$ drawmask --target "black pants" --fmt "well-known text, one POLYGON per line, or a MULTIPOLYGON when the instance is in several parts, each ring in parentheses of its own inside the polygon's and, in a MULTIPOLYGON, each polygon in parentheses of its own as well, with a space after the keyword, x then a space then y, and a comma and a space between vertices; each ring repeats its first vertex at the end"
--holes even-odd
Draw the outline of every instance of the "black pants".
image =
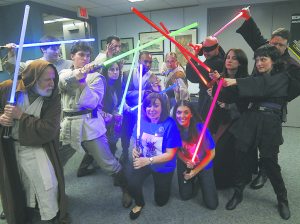
MULTIPOLYGON (((270 146, 258 146, 259 150, 262 152, 266 152, 266 147, 269 152, 273 152, 266 155, 261 153, 260 161, 262 166, 265 170, 270 181, 277 196, 278 197, 285 197, 286 199, 287 192, 282 176, 280 167, 278 163, 278 158, 279 146, 274 146, 268 145, 270 146)), ((247 179, 252 171, 251 160, 248 159, 254 154, 250 150, 246 152, 243 152, 239 150, 236 150, 237 154, 236 153, 237 159, 236 157, 237 165, 237 174, 235 180, 236 186, 243 186, 247 184, 247 179)), ((252 149, 255 150, 255 148, 252 149)))
POLYGON ((187 168, 185 164, 179 159, 177 159, 177 172, 180 196, 182 200, 188 200, 192 198, 196 195, 198 188, 197 184, 201 187, 203 200, 206 207, 213 210, 217 208, 218 204, 218 196, 214 179, 213 172, 213 168, 206 170, 204 169, 198 173, 195 177, 187 181, 184 178, 183 174, 186 170, 187 168))
POLYGON ((143 184, 146 178, 150 175, 152 175, 154 183, 154 199, 158 206, 164 206, 168 201, 170 197, 171 189, 172 178, 174 173, 174 171, 167 173, 161 173, 153 171, 150 166, 146 166, 136 170, 134 169, 133 169, 130 176, 129 181, 129 191, 131 195, 135 200, 136 205, 139 206, 143 206, 145 205, 143 193, 143 184))
POLYGON ((130 144, 130 140, 132 136, 134 127, 136 123, 137 119, 137 114, 135 113, 131 113, 125 112, 127 113, 124 113, 122 125, 121 139, 121 143, 123 151, 123 153, 127 154, 128 156, 128 152, 130 144))

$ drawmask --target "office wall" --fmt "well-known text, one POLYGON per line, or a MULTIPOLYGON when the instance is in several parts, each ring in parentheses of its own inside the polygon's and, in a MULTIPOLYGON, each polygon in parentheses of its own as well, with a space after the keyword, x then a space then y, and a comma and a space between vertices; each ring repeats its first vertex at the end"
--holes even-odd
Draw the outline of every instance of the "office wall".
MULTIPOLYGON (((197 6, 147 12, 143 13, 156 23, 164 22, 168 29, 177 29, 194 22, 198 22, 198 42, 201 42, 206 36, 214 33, 228 21, 233 18, 239 10, 245 6, 251 5, 251 9, 253 16, 262 29, 262 33, 269 39, 271 31, 281 26, 290 28, 290 14, 300 12, 300 0, 292 1, 260 0, 240 1, 234 0, 232 1, 225 1, 221 3, 202 4, 197 6)), ((138 32, 156 31, 134 14, 122 15, 98 18, 98 25, 99 47, 100 45, 100 40, 112 35, 116 35, 122 38, 129 37, 134 37, 135 44, 138 39, 138 32)), ((219 36, 220 41, 225 50, 227 50, 232 47, 239 47, 245 50, 250 60, 249 67, 252 70, 253 64, 251 58, 254 56, 251 50, 244 41, 235 31, 241 25, 242 20, 235 23, 219 36)), ((300 111, 300 100, 299 98, 288 104, 289 108, 288 122, 284 125, 300 127, 300 119, 296 119, 300 111)), ((194 84, 189 86, 190 91, 194 93, 198 92, 198 85, 194 84)), ((165 54, 170 51, 170 45, 169 41, 165 41, 164 46, 165 54)))
MULTIPOLYGON (((291 15, 300 12, 300 1, 294 1, 290 2, 283 2, 271 3, 259 4, 251 5, 251 15, 255 20, 265 38, 270 38, 272 31, 280 27, 284 27, 290 29, 291 15)), ((222 46, 226 51, 233 47, 238 48, 242 48, 246 53, 248 57, 249 61, 249 72, 251 72, 254 64, 253 56, 253 52, 249 46, 245 42, 243 38, 239 34, 235 33, 236 29, 242 24, 243 20, 241 20, 234 24, 222 33, 218 38, 222 46)), ((231 6, 229 7, 224 7, 212 8, 208 9, 208 33, 212 33, 225 23, 223 21, 228 21, 232 16, 235 13, 240 9, 240 6, 231 6)), ((300 97, 299 97, 288 104, 288 121, 283 125, 285 126, 300 127, 300 121, 299 117, 300 111, 300 97)))
MULTIPOLYGON (((76 12, 65 10, 54 7, 48 6, 33 2, 29 1, 25 3, 24 2, 6 6, 1 6, 0 9, 1 20, 0 25, 1 30, 0 41, 0 45, 13 42, 18 43, 19 41, 25 7, 26 3, 30 5, 30 9, 26 33, 25 38, 25 43, 39 42, 39 40, 44 34, 43 13, 51 14, 74 19, 78 19, 76 12)), ((97 21, 95 17, 90 17, 88 21, 91 27, 91 36, 95 37, 96 41, 92 44, 95 53, 99 52, 98 46, 98 42, 97 21)), ((22 56, 22 61, 41 57, 41 53, 39 48, 24 48, 22 56)), ((7 74, 4 72, 0 72, 0 81, 8 78, 7 74)))
MULTIPOLYGON (((258 2, 277 2, 279 1, 261 0, 241 1, 234 0, 230 1, 227 1, 220 3, 201 4, 196 6, 162 10, 144 12, 145 15, 157 24, 162 21, 169 30, 177 29, 190 24, 194 22, 198 22, 198 42, 200 42, 209 34, 216 31, 230 19, 234 16, 233 11, 231 15, 225 18, 217 14, 213 15, 214 17, 219 18, 223 23, 218 25, 216 29, 208 32, 208 13, 209 9, 224 6, 236 6, 240 10, 244 6, 245 2, 252 2, 254 5, 258 2)), ((98 26, 99 46, 101 46, 101 39, 105 39, 111 35, 116 35, 122 38, 130 37, 134 37, 134 45, 137 41, 139 32, 149 32, 156 31, 151 26, 147 24, 133 13, 129 14, 104 17, 98 17, 98 26)), ((196 93, 199 91, 198 84, 191 84, 190 82, 189 89, 191 93, 196 93)), ((164 42, 164 54, 170 51, 170 43, 168 40, 164 42)), ((125 66, 126 70, 130 66, 125 66)))

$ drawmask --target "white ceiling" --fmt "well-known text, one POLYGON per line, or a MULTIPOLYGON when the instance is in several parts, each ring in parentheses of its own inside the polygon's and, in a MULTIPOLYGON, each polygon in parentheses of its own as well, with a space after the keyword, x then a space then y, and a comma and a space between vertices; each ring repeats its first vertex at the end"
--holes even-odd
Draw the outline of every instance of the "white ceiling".
MULTIPOLYGON (((141 11, 148 11, 188 6, 193 6, 206 3, 222 3, 231 1, 229 0, 146 0, 143 2, 132 3, 127 0, 31 0, 34 2, 52 6, 72 11, 76 11, 79 6, 87 8, 89 15, 96 16, 95 17, 116 15, 130 13, 130 8, 135 7, 141 11)), ((0 6, 12 4, 20 2, 27 2, 23 0, 0 0, 0 6)))

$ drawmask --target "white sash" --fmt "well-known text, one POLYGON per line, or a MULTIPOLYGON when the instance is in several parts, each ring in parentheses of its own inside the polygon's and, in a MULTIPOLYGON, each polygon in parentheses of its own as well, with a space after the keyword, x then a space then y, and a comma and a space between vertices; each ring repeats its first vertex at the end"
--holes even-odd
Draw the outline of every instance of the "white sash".
MULTIPOLYGON (((52 163, 51 163, 45 150, 42 146, 23 146, 18 143, 20 142, 15 142, 15 145, 17 156, 19 151, 26 150, 31 150, 35 155, 38 164, 38 168, 42 177, 45 190, 48 190, 57 185, 57 181, 52 163)), ((27 93, 21 92, 18 98, 17 102, 17 106, 25 113, 31 115, 35 117, 40 118, 41 109, 44 101, 43 97, 39 96, 32 104, 29 103, 29 99, 27 93)), ((12 137, 18 141, 19 137, 18 130, 19 132, 19 121, 16 121, 12 129, 12 137)))

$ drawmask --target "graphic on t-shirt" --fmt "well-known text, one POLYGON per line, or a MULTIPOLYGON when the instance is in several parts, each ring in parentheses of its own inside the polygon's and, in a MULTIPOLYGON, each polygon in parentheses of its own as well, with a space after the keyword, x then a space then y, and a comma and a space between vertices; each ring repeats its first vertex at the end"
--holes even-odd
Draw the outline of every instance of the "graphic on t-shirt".
POLYGON ((142 135, 141 139, 143 154, 146 157, 151 157, 159 155, 163 154, 162 153, 162 147, 163 137, 159 137, 154 135, 149 134, 144 132, 142 135))
MULTIPOLYGON (((196 144, 192 143, 190 143, 183 141, 182 144, 182 152, 186 158, 191 160, 196 149, 196 144)), ((201 150, 198 151, 198 156, 196 157, 195 158, 195 163, 199 162, 199 158, 199 154, 203 154, 201 152, 201 150)))

